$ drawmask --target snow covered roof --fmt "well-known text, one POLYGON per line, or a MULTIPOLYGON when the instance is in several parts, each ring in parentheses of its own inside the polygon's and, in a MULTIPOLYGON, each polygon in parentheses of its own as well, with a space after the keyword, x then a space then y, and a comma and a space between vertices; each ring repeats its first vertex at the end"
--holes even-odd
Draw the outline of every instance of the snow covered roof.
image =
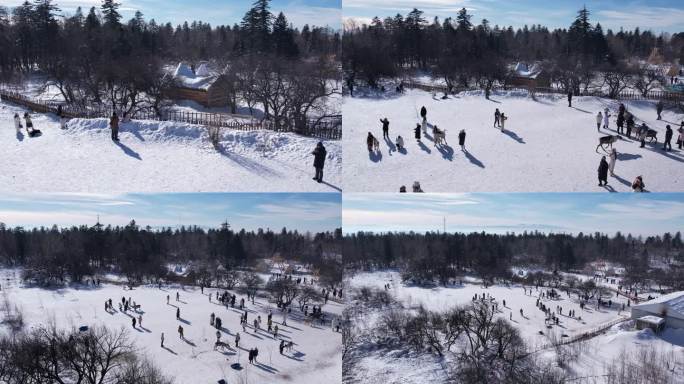
POLYGON ((647 323, 659 326, 665 322, 665 321, 666 320, 661 317, 656 316, 652 315, 649 315, 641 317, 637 320, 647 323))
POLYGON ((184 87, 195 89, 208 89, 219 77, 219 75, 211 71, 206 63, 202 63, 194 73, 192 69, 193 68, 182 62, 178 64, 173 74, 174 79, 184 87))
POLYGON ((684 319, 684 291, 677 291, 634 306, 634 308, 655 313, 660 313, 665 312, 669 316, 684 319))
POLYGON ((540 65, 536 63, 531 65, 527 63, 522 62, 518 62, 514 67, 513 71, 516 76, 526 78, 535 79, 542 73, 542 69, 540 65))
POLYGON ((186 64, 182 62, 180 63, 179 63, 174 72, 174 77, 181 77, 179 76, 188 77, 194 77, 194 74, 191 68, 186 64))

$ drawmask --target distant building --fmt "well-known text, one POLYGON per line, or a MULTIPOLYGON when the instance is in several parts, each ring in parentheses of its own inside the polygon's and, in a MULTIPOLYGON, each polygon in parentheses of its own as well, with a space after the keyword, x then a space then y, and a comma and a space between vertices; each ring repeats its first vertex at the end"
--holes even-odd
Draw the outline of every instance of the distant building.
POLYGON ((661 328, 664 325, 670 327, 684 329, 684 291, 680 291, 664 295, 660 297, 637 305, 633 305, 631 309, 631 318, 637 321, 637 325, 641 324, 643 326, 647 324, 656 325, 661 328), (659 323, 653 317, 661 318, 664 323, 659 323))
POLYGON ((178 100, 192 100, 206 107, 225 107, 229 105, 230 100, 230 96, 228 91, 229 85, 224 75, 211 71, 208 63, 201 63, 197 69, 182 62, 180 62, 173 73, 173 76, 176 86, 170 90, 169 97, 178 100))
POLYGON ((522 62, 518 62, 511 70, 509 82, 510 85, 515 86, 528 88, 545 87, 550 87, 550 77, 546 71, 542 67, 539 63, 531 64, 522 62))

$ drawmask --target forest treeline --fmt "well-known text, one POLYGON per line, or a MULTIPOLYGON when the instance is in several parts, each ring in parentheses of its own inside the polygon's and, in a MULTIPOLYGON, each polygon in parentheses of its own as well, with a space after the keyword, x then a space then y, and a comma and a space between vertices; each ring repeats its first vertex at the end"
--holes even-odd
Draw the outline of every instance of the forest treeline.
POLYGON ((343 251, 345 267, 358 269, 397 268, 403 270, 404 278, 419 281, 433 281, 445 284, 451 280, 460 278, 466 273, 474 273, 488 281, 498 278, 509 279, 513 277, 511 267, 540 267, 550 271, 566 271, 581 270, 590 262, 602 260, 622 265, 626 270, 626 284, 643 285, 649 278, 674 288, 684 289, 684 249, 681 233, 666 233, 662 236, 636 237, 620 233, 610 236, 601 233, 572 235, 568 234, 548 234, 537 232, 525 232, 521 234, 457 233, 393 233, 377 234, 360 232, 344 236, 343 251), (668 262, 673 261, 669 268, 653 268, 652 259, 668 262))
POLYGON ((22 75, 37 73, 44 75, 47 84, 56 86, 66 103, 83 107, 99 105, 133 115, 142 108, 158 112, 168 103, 169 89, 176 85, 168 67, 182 61, 194 64, 204 61, 211 62, 218 73, 226 75, 221 91, 229 95, 234 111, 239 100, 244 99, 251 109, 256 104, 262 104, 267 118, 274 118, 278 123, 287 124, 285 118, 303 118, 335 91, 328 81, 340 78, 336 59, 340 46, 340 33, 327 27, 304 26, 300 29, 294 28, 282 12, 275 16, 270 10, 270 0, 256 0, 239 24, 214 26, 201 21, 186 22, 177 26, 148 19, 139 11, 127 22, 120 13, 120 4, 112 0, 102 0, 101 5, 87 10, 77 9, 73 15, 63 15, 56 0, 34 0, 25 2, 10 11, 0 5, 0 80, 21 79, 22 75))
POLYGON ((405 16, 401 14, 383 19, 376 17, 368 24, 361 24, 351 21, 346 24, 343 36, 343 57, 346 81, 351 90, 357 81, 376 87, 381 78, 395 78, 413 70, 423 70, 446 82, 448 87, 458 86, 467 87, 477 86, 488 89, 495 83, 505 84, 509 73, 508 66, 516 62, 539 62, 550 75, 551 79, 569 91, 578 92, 598 78, 598 71, 608 75, 601 79, 621 87, 628 79, 624 76, 649 75, 649 68, 629 61, 635 59, 646 59, 656 47, 666 60, 684 62, 684 33, 654 35, 652 31, 631 30, 605 31, 599 22, 592 24, 589 11, 585 7, 579 11, 577 16, 568 28, 550 29, 539 24, 516 29, 494 25, 486 18, 476 25, 466 9, 461 9, 454 18, 427 20, 422 10, 414 9, 405 16))
POLYGON ((226 222, 219 228, 206 230, 197 226, 159 229, 138 226, 133 220, 127 226, 105 226, 99 225, 64 228, 53 227, 27 229, 20 227, 10 228, 0 223, 0 265, 23 267, 25 278, 40 284, 59 284, 67 282, 81 282, 86 277, 111 272, 126 277, 131 284, 166 281, 175 278, 167 266, 175 264, 191 265, 191 280, 187 283, 210 285, 216 284, 217 280, 229 278, 232 271, 258 268, 259 259, 274 257, 286 260, 293 260, 310 265, 329 281, 341 281, 341 266, 338 256, 341 251, 341 230, 311 234, 283 229, 279 232, 268 230, 248 231, 233 231, 226 222), (225 276, 218 276, 219 269, 225 276))

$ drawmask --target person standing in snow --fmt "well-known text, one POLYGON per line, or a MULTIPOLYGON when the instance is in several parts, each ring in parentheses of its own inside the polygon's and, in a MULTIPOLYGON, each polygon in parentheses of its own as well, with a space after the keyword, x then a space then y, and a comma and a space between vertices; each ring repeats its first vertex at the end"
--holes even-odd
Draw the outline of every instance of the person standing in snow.
POLYGON ((627 137, 631 138, 631 134, 635 124, 634 118, 632 114, 630 113, 628 113, 626 121, 627 127, 627 134, 626 132, 627 137))
POLYGON ((184 331, 182 326, 180 324, 178 328, 179 337, 180 339, 184 339, 184 331))
POLYGON ((162 331, 161 336, 161 346, 163 349, 164 345, 164 334, 162 331))
POLYGON ((58 105, 57 116, 59 117, 60 121, 60 127, 62 130, 66 129, 66 117, 65 117, 63 112, 62 105, 58 105))
POLYGON ((466 133, 464 129, 461 129, 458 136, 460 146, 462 151, 465 151, 464 144, 465 146, 466 133))
POLYGON ((414 136, 417 141, 420 141, 421 139, 421 126, 422 125, 418 124, 417 125, 414 129, 414 136))
POLYGON ((572 107, 572 101, 573 95, 571 90, 569 93, 568 91, 567 97, 568 103, 568 107, 572 107))
POLYGON ((420 112, 421 119, 424 121, 426 120, 427 112, 427 110, 425 106, 422 106, 420 112))
POLYGON ((136 328, 136 320, 134 316, 132 319, 132 324, 133 328, 136 328))
POLYGON ((614 173, 614 169, 617 157, 617 153, 615 148, 612 148, 612 149, 609 156, 610 160, 609 161, 609 168, 610 176, 615 176, 614 173))
POLYGON ((501 113, 497 107, 494 114, 494 127, 500 127, 500 119, 501 113))
POLYGON ((35 132, 31 118, 28 112, 25 112, 24 115, 26 129, 29 136, 34 136, 35 132))
POLYGON ((597 131, 600 131, 601 124, 603 120, 603 116, 601 112, 599 111, 596 117, 597 127, 597 131))
POLYGON ((236 332, 235 341, 236 348, 240 347, 239 346, 240 336, 239 332, 236 332))
POLYGON ((404 142, 403 138, 399 135, 396 139, 396 147, 397 147, 399 151, 403 150, 404 146, 404 142))
POLYGON ((111 133, 111 137, 113 141, 119 141, 118 135, 119 127, 119 120, 118 116, 114 110, 110 119, 109 126, 110 124, 111 133))
POLYGON ((279 345, 279 350, 281 355, 283 354, 284 348, 284 339, 281 339, 281 341, 279 345))
POLYGON ((382 124, 383 138, 389 139, 389 120, 385 117, 384 119, 380 119, 380 121, 382 124))
MULTIPOLYGON (((681 150, 684 145, 684 128, 679 127, 678 132, 679 132, 677 144, 679 149, 681 150)), ((683 124, 684 126, 684 121, 683 124)))
POLYGON ((375 139, 371 132, 368 132, 367 141, 367 147, 369 152, 372 152, 373 150, 374 143, 375 139))
POLYGON ((500 124, 501 132, 504 132, 505 121, 509 118, 502 112, 500 116, 500 124))
POLYGON ((605 156, 602 156, 599 167, 598 168, 598 174, 599 186, 609 185, 608 184, 607 179, 609 166, 606 160, 605 156))
POLYGON ((618 134, 624 134, 624 114, 618 114, 617 121, 616 119, 617 130, 618 134))
POLYGON ((671 141, 673 136, 673 132, 670 125, 669 124, 666 126, 666 130, 664 143, 663 150, 670 151, 672 150, 671 141))
POLYGON ((177 320, 180 320, 180 308, 177 308, 176 315, 177 320))
POLYGON ((659 100, 657 104, 656 103, 657 116, 657 120, 661 120, 662 119, 661 116, 664 106, 662 100, 659 100))
POLYGON ((639 177, 638 175, 632 184, 632 188, 634 192, 643 192, 645 188, 645 184, 644 184, 642 176, 640 175, 639 177))
POLYGON ((138 324, 142 329, 142 315, 139 315, 138 318, 138 324))
POLYGON ((609 113, 609 109, 606 107, 604 110, 603 123, 603 127, 604 129, 608 129, 609 125, 609 119, 611 116, 609 113))
POLYGON ((314 155, 314 161, 315 175, 313 179, 320 183, 322 182, 323 178, 323 170, 327 153, 327 152, 322 142, 319 141, 315 149, 311 154, 314 155))
POLYGON ((21 119, 18 113, 15 113, 14 117, 14 121, 15 127, 17 134, 20 132, 23 127, 21 123, 21 119))

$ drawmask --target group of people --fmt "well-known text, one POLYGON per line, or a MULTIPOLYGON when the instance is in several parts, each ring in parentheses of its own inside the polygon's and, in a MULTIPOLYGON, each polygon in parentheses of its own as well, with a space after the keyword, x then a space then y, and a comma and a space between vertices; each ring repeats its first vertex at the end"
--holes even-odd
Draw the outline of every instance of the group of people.
POLYGON ((505 121, 509 118, 506 115, 497 108, 496 109, 494 115, 494 127, 498 127, 503 133, 505 125, 505 121))
MULTIPOLYGON (((35 137, 41 134, 41 131, 35 128, 34 127, 29 113, 25 112, 23 116, 24 117, 26 130, 29 137, 35 137)), ((21 119, 19 114, 15 113, 14 120, 15 128, 18 135, 23 127, 21 119)))

